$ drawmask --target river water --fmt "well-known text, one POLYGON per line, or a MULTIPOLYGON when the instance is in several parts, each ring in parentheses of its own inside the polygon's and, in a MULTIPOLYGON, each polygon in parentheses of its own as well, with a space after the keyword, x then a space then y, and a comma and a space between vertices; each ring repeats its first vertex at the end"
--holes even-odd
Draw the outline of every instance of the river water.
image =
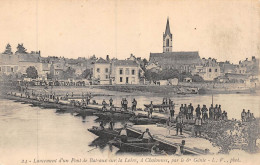
MULTIPOLYGON (((43 109, 11 100, 0 99, 0 163, 18 164, 24 160, 33 161, 33 159, 47 159, 71 158, 72 155, 76 157, 96 156, 101 155, 105 157, 112 157, 116 155, 118 149, 114 147, 107 145, 87 130, 93 126, 98 126, 98 122, 95 121, 97 117, 95 116, 86 116, 86 118, 78 117, 67 113, 63 114, 55 113, 56 109, 43 109)), ((260 111, 259 95, 255 94, 233 94, 225 95, 220 94, 213 96, 214 104, 222 104, 222 110, 226 110, 228 113, 229 119, 233 118, 240 119, 240 114, 242 109, 245 108, 246 110, 250 109, 255 115, 255 117, 260 117, 260 111)), ((193 103, 193 105, 200 104, 210 105, 212 101, 211 95, 193 95, 195 96, 181 97, 175 97, 171 99, 177 104, 185 104, 193 103)), ((143 108, 143 104, 148 103, 152 100, 154 104, 161 103, 163 97, 149 96, 135 96, 125 96, 129 101, 135 98, 138 102, 138 107, 143 108)), ((122 96, 113 96, 114 102, 119 106, 122 96)), ((96 97, 96 100, 100 102, 104 97, 96 97)), ((116 123, 116 127, 121 127, 122 123, 116 123)))

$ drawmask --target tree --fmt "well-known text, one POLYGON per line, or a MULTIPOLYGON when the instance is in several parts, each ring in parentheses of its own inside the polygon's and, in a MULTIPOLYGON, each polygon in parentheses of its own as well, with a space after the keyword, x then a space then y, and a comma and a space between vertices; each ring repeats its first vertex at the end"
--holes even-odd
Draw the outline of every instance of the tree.
POLYGON ((197 75, 193 75, 192 77, 192 81, 195 82, 203 82, 204 80, 202 77, 196 74, 197 75))
POLYGON ((74 69, 70 67, 68 67, 66 71, 63 72, 63 75, 64 79, 74 78, 75 76, 75 69, 74 69))
POLYGON ((145 68, 148 63, 147 59, 144 58, 141 63, 140 66, 144 72, 145 70, 146 72, 146 68, 145 68))
POLYGON ((18 44, 17 49, 18 50, 14 53, 20 53, 27 54, 27 49, 24 49, 26 48, 22 45, 24 44, 18 44))
POLYGON ((3 54, 13 54, 12 49, 10 44, 8 43, 5 50, 3 54))
POLYGON ((47 79, 51 80, 52 79, 54 78, 53 74, 49 73, 47 73, 47 79))
POLYGON ((85 79, 86 78, 90 78, 91 76, 91 70, 89 69, 85 69, 87 70, 84 70, 80 77, 85 79))
POLYGON ((33 66, 31 66, 26 69, 26 73, 28 78, 36 79, 38 77, 38 73, 35 67, 33 66))

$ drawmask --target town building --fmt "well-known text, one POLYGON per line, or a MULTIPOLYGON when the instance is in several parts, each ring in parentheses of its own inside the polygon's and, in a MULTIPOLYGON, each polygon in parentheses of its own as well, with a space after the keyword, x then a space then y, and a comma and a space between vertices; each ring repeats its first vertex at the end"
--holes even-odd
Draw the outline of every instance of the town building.
POLYGON ((162 66, 162 69, 170 69, 170 68, 179 70, 181 72, 191 72, 191 70, 193 70, 195 66, 201 63, 201 58, 200 60, 199 52, 195 51, 187 52, 182 51, 178 52, 172 52, 172 47, 173 39, 172 41, 173 36, 170 31, 169 19, 167 19, 166 28, 164 33, 163 34, 163 53, 150 53, 149 63, 158 63, 158 65, 162 66))
POLYGON ((159 66, 158 62, 154 63, 150 63, 146 66, 146 70, 153 72, 158 73, 161 71, 162 71, 162 67, 160 66, 159 66))
POLYGON ((221 75, 223 76, 227 73, 236 73, 236 68, 237 66, 233 64, 228 61, 224 61, 226 62, 218 62, 218 63, 220 67, 221 75))
POLYGON ((193 75, 197 75, 196 74, 202 77, 204 80, 209 81, 214 81, 214 79, 220 76, 221 76, 220 67, 217 62, 216 59, 212 58, 214 59, 208 58, 209 59, 202 58, 201 63, 202 61, 201 65, 199 65, 195 66, 195 68, 192 72, 193 75))
POLYGON ((246 60, 242 61, 239 61, 239 63, 236 68, 236 73, 239 74, 243 74, 257 76, 259 73, 259 59, 256 59, 255 56, 252 56, 252 59, 250 60, 249 61, 247 57, 246 60))
POLYGON ((43 78, 47 78, 46 77, 45 71, 43 71, 43 65, 41 62, 41 58, 40 51, 31 51, 30 53, 26 52, 26 50, 23 46, 23 44, 18 44, 17 49, 17 50, 14 54, 11 50, 11 46, 8 44, 7 43, 6 50, 2 53, 0 55, 0 72, 1 74, 12 75, 18 74, 21 75, 25 75, 26 73, 27 68, 28 68, 31 66, 35 67, 38 73, 38 76, 43 78))
POLYGON ((111 70, 111 66, 110 61, 104 60, 103 58, 99 58, 93 65, 92 70, 93 74, 92 81, 93 79, 93 84, 97 84, 106 85, 111 84, 110 77, 111 70))
POLYGON ((112 84, 139 84, 139 76, 140 66, 136 61, 130 60, 116 60, 112 62, 111 81, 112 84))

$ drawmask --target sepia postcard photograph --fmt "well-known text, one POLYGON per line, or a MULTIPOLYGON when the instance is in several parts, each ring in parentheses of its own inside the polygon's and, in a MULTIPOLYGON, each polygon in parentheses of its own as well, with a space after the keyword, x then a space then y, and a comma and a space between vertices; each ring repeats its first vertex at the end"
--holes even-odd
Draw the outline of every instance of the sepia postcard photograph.
POLYGON ((260 0, 0 0, 0 165, 138 165, 177 165, 226 165, 230 164, 253 165, 260 163, 260 82, 259 78, 260 38, 260 0))

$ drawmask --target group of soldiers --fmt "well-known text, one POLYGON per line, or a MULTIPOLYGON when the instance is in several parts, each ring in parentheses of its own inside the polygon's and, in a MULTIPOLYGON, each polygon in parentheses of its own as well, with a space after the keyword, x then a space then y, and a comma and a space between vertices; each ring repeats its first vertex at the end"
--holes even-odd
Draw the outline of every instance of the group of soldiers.
MULTIPOLYGON (((123 110, 127 111, 128 109, 128 100, 126 98, 122 98, 121 103, 121 110, 123 110)), ((113 100, 112 98, 109 99, 109 104, 107 104, 105 100, 104 98, 102 102, 103 108, 104 109, 106 109, 106 106, 108 105, 112 108, 114 107, 113 100)), ((132 111, 135 111, 137 106, 137 101, 134 97, 132 101, 132 105, 131 107, 132 111)))
MULTIPOLYGON (((214 108, 212 103, 211 106, 209 109, 204 105, 201 107, 199 103, 195 110, 195 118, 197 118, 201 117, 204 121, 208 119, 215 120, 227 120, 227 113, 224 109, 222 112, 221 105, 216 104, 214 108)), ((181 104, 180 108, 180 112, 179 112, 182 116, 182 117, 187 119, 188 120, 193 119, 194 117, 194 108, 192 104, 191 102, 187 107, 187 104, 181 104)), ((171 114, 171 118, 173 116, 175 116, 171 114)), ((171 107, 170 112, 172 109, 171 107)))
POLYGON ((255 119, 254 114, 249 111, 251 110, 249 110, 246 112, 244 108, 243 111, 241 113, 241 118, 242 122, 247 122, 256 120, 255 119))

